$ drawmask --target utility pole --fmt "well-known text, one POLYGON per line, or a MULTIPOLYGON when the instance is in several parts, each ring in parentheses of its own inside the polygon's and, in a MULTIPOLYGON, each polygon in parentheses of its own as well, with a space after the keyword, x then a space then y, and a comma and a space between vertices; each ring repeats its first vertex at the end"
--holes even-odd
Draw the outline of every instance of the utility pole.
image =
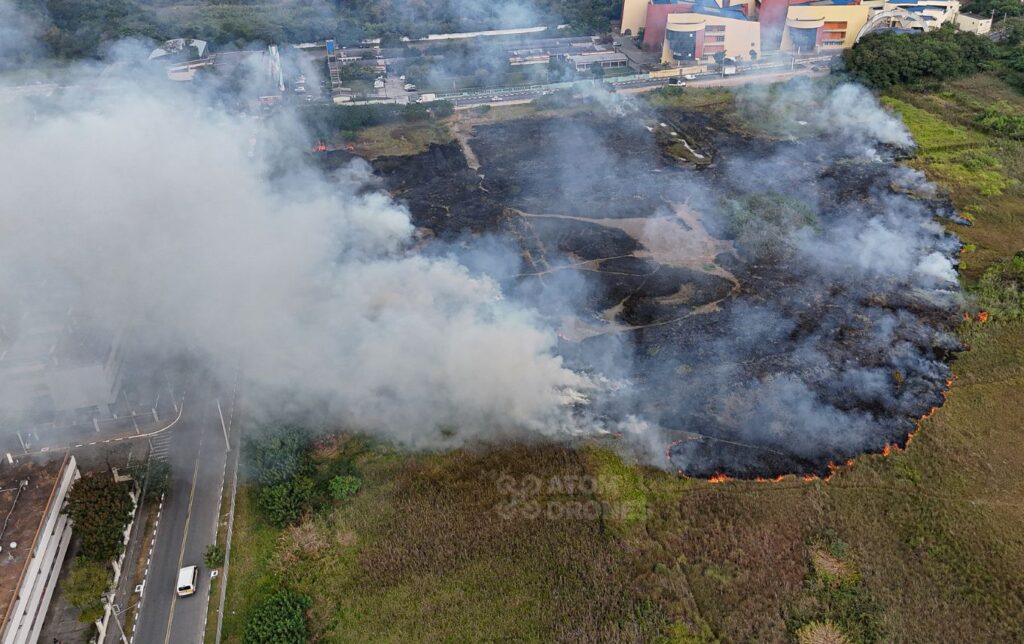
POLYGON ((111 604, 111 615, 118 627, 119 631, 121 635, 122 644, 130 644, 125 634, 122 626, 120 621, 118 617, 118 606, 115 604, 111 604))
POLYGON ((216 403, 224 436, 226 448, 226 452, 230 452, 230 445, 226 426, 219 398, 217 398, 216 403))

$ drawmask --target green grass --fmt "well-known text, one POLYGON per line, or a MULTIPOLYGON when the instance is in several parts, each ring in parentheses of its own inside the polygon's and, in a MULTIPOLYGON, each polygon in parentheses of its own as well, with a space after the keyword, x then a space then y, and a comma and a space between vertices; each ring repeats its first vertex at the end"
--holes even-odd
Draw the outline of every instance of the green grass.
POLYGON ((968 267, 964 273, 969 280, 974 280, 996 259, 1008 257, 1024 247, 1024 142, 1012 140, 997 133, 986 132, 979 120, 992 104, 1005 105, 1007 110, 1024 113, 1024 97, 994 76, 977 75, 950 83, 940 91, 928 93, 899 91, 896 96, 883 97, 883 102, 900 115, 921 147, 921 153, 910 163, 923 171, 949 193, 959 210, 972 216, 980 224, 971 228, 957 227, 956 232, 967 242, 977 247, 967 259, 968 267), (947 146, 946 140, 960 145, 947 146))
POLYGON ((1007 175, 1004 165, 991 151, 992 144, 985 135, 951 123, 937 115, 893 97, 883 97, 883 103, 900 115, 912 133, 920 148, 918 160, 942 184, 952 186, 962 191, 972 191, 983 197, 998 196, 1019 184, 1019 180, 1007 175))
POLYGON ((240 642, 247 614, 251 608, 271 595, 278 587, 274 572, 269 567, 278 544, 279 531, 263 523, 256 515, 256 500, 252 488, 240 487, 237 495, 233 542, 232 546, 222 634, 224 642, 240 642))
POLYGON ((427 122, 425 123, 395 123, 366 128, 357 132, 355 141, 353 143, 356 153, 371 159, 381 156, 391 156, 412 155, 426 150, 431 143, 448 143, 452 138, 447 128, 443 123, 427 122))

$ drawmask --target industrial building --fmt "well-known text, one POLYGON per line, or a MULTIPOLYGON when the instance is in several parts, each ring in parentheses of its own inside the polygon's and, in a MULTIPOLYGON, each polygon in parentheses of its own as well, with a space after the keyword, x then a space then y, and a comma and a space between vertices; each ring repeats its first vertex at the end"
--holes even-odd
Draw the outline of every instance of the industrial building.
POLYGON ((623 68, 628 67, 628 59, 624 54, 616 52, 595 52, 597 53, 579 54, 570 55, 566 56, 566 60, 570 66, 578 72, 590 71, 595 66, 605 69, 623 68))
POLYGON ((739 61, 756 59, 763 54, 778 51, 802 54, 833 51, 851 47, 867 33, 887 29, 929 31, 951 21, 979 34, 985 25, 967 19, 959 20, 960 0, 624 0, 620 33, 636 37, 644 49, 661 53, 661 63, 678 67, 697 66, 725 56, 739 61))
POLYGON ((37 642, 71 537, 72 528, 69 518, 62 512, 69 489, 80 476, 74 457, 65 452, 62 457, 39 461, 23 457, 18 461, 7 455, 0 463, 0 513, 6 518, 0 528, 0 604, 4 618, 0 624, 0 644, 24 644, 37 642))

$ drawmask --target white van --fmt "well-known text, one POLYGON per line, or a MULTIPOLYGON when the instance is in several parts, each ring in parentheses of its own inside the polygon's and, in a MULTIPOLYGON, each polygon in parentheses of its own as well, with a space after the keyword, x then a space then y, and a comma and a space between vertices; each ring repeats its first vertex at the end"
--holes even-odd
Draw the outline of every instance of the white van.
POLYGON ((195 593, 197 588, 198 574, 198 566, 189 566, 180 569, 178 574, 177 585, 177 592, 178 596, 187 596, 195 593))

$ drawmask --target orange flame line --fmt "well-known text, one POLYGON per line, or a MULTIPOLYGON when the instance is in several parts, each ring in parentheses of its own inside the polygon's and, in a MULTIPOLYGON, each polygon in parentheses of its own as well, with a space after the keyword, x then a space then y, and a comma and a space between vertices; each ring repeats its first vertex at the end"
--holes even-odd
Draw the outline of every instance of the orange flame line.
MULTIPOLYGON (((909 432, 903 448, 894 442, 883 446, 881 453, 882 457, 891 455, 893 451, 902 452, 908 447, 915 436, 921 430, 921 425, 935 413, 939 407, 934 406, 918 420, 913 431, 909 432)), ((852 467, 855 463, 855 459, 851 458, 840 464, 830 461, 827 466, 829 473, 823 477, 816 474, 806 474, 799 477, 804 482, 829 481, 842 469, 852 467)), ((718 484, 733 480, 723 473, 717 473, 706 479, 709 484, 718 484)), ((787 477, 783 475, 778 475, 770 480, 760 476, 752 480, 756 483, 776 483, 784 481, 787 477)), ((956 378, 955 374, 945 381, 946 387, 941 393, 945 400, 949 392, 956 378)), ((671 448, 687 439, 680 439, 669 444, 666 449, 666 459, 670 462, 671 448)), ((682 469, 677 469, 678 476, 686 476, 682 469)))

